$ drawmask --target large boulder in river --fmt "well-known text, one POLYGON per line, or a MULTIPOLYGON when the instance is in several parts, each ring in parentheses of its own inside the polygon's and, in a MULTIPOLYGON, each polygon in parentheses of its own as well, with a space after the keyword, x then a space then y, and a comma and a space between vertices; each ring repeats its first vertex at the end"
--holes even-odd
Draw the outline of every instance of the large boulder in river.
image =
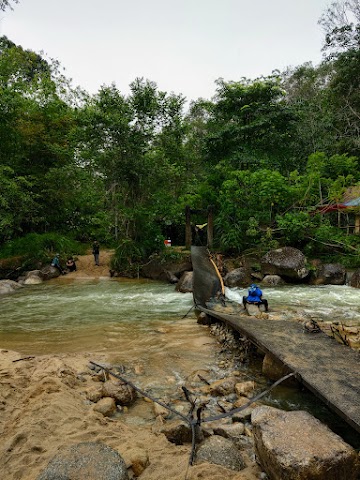
POLYGON ((179 255, 179 258, 172 258, 168 254, 168 259, 156 254, 146 265, 141 267, 140 274, 142 277, 149 278, 154 280, 165 281, 169 283, 176 283, 186 271, 192 271, 192 264, 190 255, 179 255))
POLYGON ((317 419, 305 411, 292 411, 288 412, 264 405, 253 410, 251 418, 253 429, 256 455, 261 466, 270 478, 292 480, 354 480, 358 478, 359 472, 359 459, 356 451, 317 419))
POLYGON ((41 274, 44 280, 49 280, 53 278, 56 278, 61 275, 58 269, 50 265, 47 265, 41 269, 41 274))
POLYGON ((228 273, 226 275, 224 279, 224 283, 226 286, 231 288, 236 287, 241 287, 249 285, 252 281, 251 275, 249 270, 245 267, 240 267, 234 269, 228 273))
POLYGON ((33 270, 25 273, 23 276, 19 277, 19 283, 26 285, 30 285, 41 284, 43 281, 43 275, 41 271, 42 270, 33 270))
POLYGON ((193 292, 193 272, 185 272, 181 277, 174 290, 184 293, 189 293, 193 292))
POLYGON ((261 284, 261 286, 271 286, 284 285, 286 282, 278 275, 267 275, 262 279, 261 284))
POLYGON ((311 284, 316 285, 344 285, 346 281, 346 270, 344 266, 340 264, 336 263, 337 264, 323 264, 318 266, 315 271, 312 272, 311 277, 311 284))
POLYGON ((360 268, 356 270, 355 271, 352 275, 350 281, 350 286, 356 288, 360 288, 360 268))
POLYGON ((0 295, 2 295, 12 293, 16 291, 18 289, 22 287, 20 284, 12 280, 0 280, 0 295))
POLYGON ((307 259, 301 251, 292 247, 285 247, 271 250, 264 255, 261 260, 261 270, 264 275, 278 275, 285 279, 288 279, 294 281, 300 281, 306 278, 309 274, 309 270, 307 267, 307 259))

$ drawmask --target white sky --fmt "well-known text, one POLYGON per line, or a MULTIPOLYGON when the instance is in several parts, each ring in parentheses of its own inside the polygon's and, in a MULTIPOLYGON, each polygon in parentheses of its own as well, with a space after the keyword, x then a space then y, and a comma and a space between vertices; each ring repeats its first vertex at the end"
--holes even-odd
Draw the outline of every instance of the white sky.
POLYGON ((20 0, 20 4, 14 6, 14 11, 0 12, 0 34, 5 35, 15 43, 58 60, 65 69, 65 75, 90 93, 94 93, 103 85, 110 85, 113 81, 123 94, 129 93, 128 85, 137 77, 143 77, 156 82, 160 90, 182 94, 191 100, 201 97, 210 98, 215 92, 215 80, 221 77, 226 81, 269 75, 275 69, 283 70, 288 66, 296 66, 311 60, 315 66, 320 62, 323 33, 317 22, 329 4, 329 0, 118 0, 20 0))

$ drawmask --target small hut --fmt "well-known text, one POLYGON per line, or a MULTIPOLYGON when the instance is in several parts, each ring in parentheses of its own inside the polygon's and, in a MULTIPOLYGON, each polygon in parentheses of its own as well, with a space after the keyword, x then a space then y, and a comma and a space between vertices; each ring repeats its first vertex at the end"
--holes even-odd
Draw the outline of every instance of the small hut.
POLYGON ((332 202, 317 206, 315 211, 321 214, 330 214, 336 211, 337 215, 337 226, 346 229, 347 233, 360 234, 360 186, 353 186, 346 190, 340 203, 332 202))

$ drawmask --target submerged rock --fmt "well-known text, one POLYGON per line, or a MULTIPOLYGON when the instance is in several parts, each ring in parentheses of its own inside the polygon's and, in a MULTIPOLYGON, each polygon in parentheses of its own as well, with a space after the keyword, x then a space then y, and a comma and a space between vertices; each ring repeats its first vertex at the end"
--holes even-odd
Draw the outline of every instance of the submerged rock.
POLYGON ((17 289, 22 288, 22 285, 12 280, 0 280, 0 295, 2 295, 12 293, 17 290, 17 289))
POLYGON ((340 264, 325 264, 318 266, 314 273, 312 271, 311 280, 311 284, 318 285, 344 285, 346 281, 346 271, 344 266, 340 264))

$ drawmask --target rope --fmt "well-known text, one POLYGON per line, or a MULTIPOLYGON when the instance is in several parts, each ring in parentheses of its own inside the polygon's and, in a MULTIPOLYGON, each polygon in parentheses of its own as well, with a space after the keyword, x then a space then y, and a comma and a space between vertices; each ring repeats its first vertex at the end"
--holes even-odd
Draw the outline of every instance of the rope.
POLYGON ((221 275, 216 264, 211 257, 209 252, 209 259, 212 264, 219 279, 221 286, 221 291, 223 296, 225 296, 225 288, 223 280, 221 275))

